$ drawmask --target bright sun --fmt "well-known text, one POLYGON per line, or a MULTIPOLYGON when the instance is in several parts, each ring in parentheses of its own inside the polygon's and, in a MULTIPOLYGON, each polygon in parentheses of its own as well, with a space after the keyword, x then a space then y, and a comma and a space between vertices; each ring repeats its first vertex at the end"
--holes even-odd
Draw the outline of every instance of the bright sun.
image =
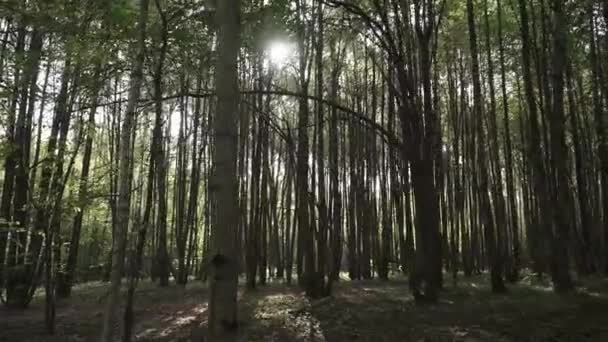
POLYGON ((274 41, 269 44, 268 49, 268 57, 270 62, 278 66, 283 66, 291 56, 292 52, 292 46, 286 42, 278 41, 274 41))

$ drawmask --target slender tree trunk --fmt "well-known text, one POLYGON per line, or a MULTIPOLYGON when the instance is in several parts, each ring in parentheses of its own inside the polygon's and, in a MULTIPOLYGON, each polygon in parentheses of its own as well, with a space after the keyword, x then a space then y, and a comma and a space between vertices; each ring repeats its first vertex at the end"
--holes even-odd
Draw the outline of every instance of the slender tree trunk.
POLYGON ((116 217, 117 221, 114 237, 115 241, 112 256, 111 285, 103 322, 103 329, 100 341, 105 342, 111 342, 117 339, 120 331, 119 326, 119 313, 121 281, 124 271, 124 260, 127 243, 127 235, 129 222, 131 179, 132 178, 131 165, 133 160, 131 148, 132 137, 136 119, 136 106, 139 99, 143 80, 143 70, 145 47, 147 32, 148 8, 149 0, 140 0, 139 7, 139 15, 137 48, 130 77, 130 86, 126 111, 121 131, 119 161, 117 213, 116 217))
MULTIPOLYGON (((139 223, 135 254, 132 258, 130 264, 131 268, 129 274, 127 296, 126 300, 124 318, 123 342, 129 342, 132 338, 132 332, 134 312, 133 308, 134 296, 138 280, 139 280, 143 261, 143 253, 148 229, 150 225, 154 203, 155 166, 154 161, 154 156, 150 154, 148 169, 146 195, 146 199, 142 221, 137 223, 139 223)), ((151 150, 154 143, 154 138, 152 138, 151 145, 151 150)))
MULTIPOLYGON (((538 201, 538 206, 541 213, 550 213, 551 209, 549 203, 548 187, 546 183, 548 178, 543 163, 542 156, 544 155, 541 146, 541 130, 539 126, 538 108, 536 104, 536 97, 533 86, 531 68, 531 55, 532 47, 529 28, 527 4, 526 0, 518 0, 521 29, 522 43, 522 70, 523 76, 525 97, 528 108, 529 126, 528 130, 529 134, 529 140, 527 144, 527 158, 531 166, 533 187, 538 201)), ((552 229, 550 221, 533 213, 535 222, 529 223, 537 233, 533 236, 527 235, 530 242, 538 245, 542 240, 542 235, 546 238, 550 238, 552 229)), ((534 267, 539 274, 543 272, 545 268, 545 259, 542 255, 544 247, 539 245, 534 253, 539 253, 533 259, 535 263, 534 267)))
MULTIPOLYGON (((322 101, 316 101, 317 129, 317 164, 318 186, 317 190, 319 198, 318 201, 319 223, 318 228, 318 260, 317 264, 318 279, 322 283, 327 275, 328 263, 327 255, 329 250, 327 246, 329 225, 328 221, 328 211, 326 198, 325 157, 325 130, 324 107, 322 101)), ((316 95, 319 100, 323 100, 324 90, 323 56, 324 48, 324 30, 323 1, 317 0, 317 20, 318 26, 317 30, 316 55, 316 95)), ((323 288, 324 295, 328 294, 326 284, 320 284, 323 288)))
MULTIPOLYGON (((502 264, 496 240, 495 232, 496 228, 489 195, 488 174, 487 169, 484 165, 480 165, 479 185, 478 192, 480 204, 482 222, 484 229, 485 240, 486 246, 489 256, 491 276, 492 291, 496 293, 505 292, 505 288, 502 276, 502 264)), ((474 112, 478 137, 478 164, 487 162, 486 154, 485 135, 483 128, 483 105, 482 100, 477 40, 474 16, 473 0, 467 0, 467 12, 472 63, 473 88, 474 96, 474 112)))
MULTIPOLYGON (((330 274, 327 286, 327 293, 331 293, 332 286, 332 282, 338 280, 340 271, 342 252, 342 204, 342 198, 340 193, 339 174, 339 144, 338 117, 337 108, 331 108, 329 131, 329 164, 331 201, 330 199, 331 215, 330 242, 331 260, 330 274)), ((331 81, 330 100, 334 102, 338 99, 338 89, 339 85, 338 80, 340 71, 339 56, 336 56, 335 46, 332 44, 330 49, 335 64, 331 74, 331 81)))
MULTIPOLYGON (((608 134, 605 111, 602 105, 602 98, 600 90, 602 85, 601 74, 601 66, 598 56, 597 31, 597 27, 595 23, 594 12, 592 7, 590 13, 591 36, 590 41, 591 46, 590 59, 592 71, 592 83, 591 88, 595 130, 598 145, 597 150, 597 154, 599 157, 599 175, 601 186, 601 207, 599 216, 602 217, 602 225, 604 228, 604 248, 603 253, 605 256, 602 261, 605 274, 608 274, 608 182, 608 134)), ((604 0, 604 18, 608 18, 608 4, 604 0)), ((608 90, 608 85, 604 84, 604 88, 608 90)))
MULTIPOLYGON (((43 43, 43 34, 35 28, 31 35, 30 45, 25 62, 19 89, 15 94, 15 101, 18 97, 19 109, 14 126, 12 138, 8 140, 14 144, 12 151, 7 158, 7 166, 5 170, 5 184, 14 182, 14 190, 12 201, 9 205, 13 209, 6 212, 8 220, 13 222, 14 226, 21 228, 27 227, 27 205, 30 198, 29 178, 30 156, 31 126, 36 97, 38 73, 43 43), (12 159, 13 167, 12 171, 8 165, 8 161, 12 159)), ((26 247, 28 238, 26 229, 13 232, 16 243, 19 247, 12 248, 20 249, 24 256, 22 260, 12 256, 17 254, 10 253, 11 247, 9 245, 9 257, 7 261, 9 267, 14 267, 22 263, 22 267, 15 268, 13 272, 9 272, 7 282, 7 306, 26 307, 33 296, 33 289, 37 287, 37 276, 39 268, 38 259, 40 250, 34 242, 31 255, 26 247)), ((35 234, 31 240, 36 241, 43 240, 40 235, 35 234)), ((9 203, 11 199, 12 184, 10 189, 6 189, 9 203)), ((53 169, 49 166, 49 171, 53 169)))
MULTIPOLYGON (((592 231, 592 215, 590 210, 587 180, 584 170, 584 158, 580 135, 581 134, 578 109, 575 102, 574 85, 572 79, 572 67, 567 67, 566 76, 569 112, 568 114, 572 135, 572 142, 574 146, 575 172, 576 186, 578 191, 577 196, 580 218, 580 228, 576 238, 577 244, 576 256, 577 258, 578 272, 582 275, 588 274, 594 270, 593 250, 591 237, 592 231)), ((574 218, 573 223, 577 223, 574 218)))
MULTIPOLYGON (((2 192, 2 196, 0 199, 0 216, 9 222, 13 222, 12 213, 12 200, 14 188, 14 184, 16 163, 14 153, 9 153, 4 162, 4 176, 2 192)), ((16 110, 19 96, 19 92, 21 88, 21 75, 22 71, 18 63, 15 67, 13 79, 13 88, 11 92, 11 100, 7 115, 7 127, 6 131, 8 146, 16 145, 15 138, 16 110)), ((15 55, 23 54, 25 47, 26 29, 24 25, 20 23, 17 32, 17 36, 15 46, 15 55)))
POLYGON ((101 65, 97 64, 94 77, 96 84, 93 93, 93 101, 85 128, 86 134, 85 148, 82 161, 82 165, 79 188, 78 192, 79 210, 74 218, 66 267, 62 276, 58 278, 57 293, 59 297, 66 297, 70 296, 75 274, 79 249, 81 232, 84 214, 87 206, 88 198, 88 183, 95 130, 95 118, 98 102, 98 95, 101 85, 99 78, 101 77, 101 65))
POLYGON ((504 149, 505 159, 506 188, 507 202, 506 211, 509 215, 509 224, 512 237, 511 241, 512 243, 510 260, 508 269, 506 271, 507 279, 512 282, 517 281, 519 277, 520 259, 520 249, 519 226, 517 211, 516 196, 513 175, 514 171, 513 156, 510 125, 509 118, 509 107, 507 91, 504 42, 503 27, 503 12, 501 0, 497 0, 498 41, 499 49, 501 86, 503 113, 503 122, 505 141, 505 151, 504 149))
MULTIPOLYGON (((185 285, 188 279, 188 271, 190 268, 191 262, 192 250, 198 242, 192 235, 196 235, 197 227, 195 223, 198 205, 200 182, 200 162, 205 145, 199 147, 198 141, 199 139, 199 126, 201 126, 201 103, 200 99, 196 99, 193 126, 194 131, 193 133, 192 144, 193 142, 191 159, 192 158, 188 207, 186 217, 186 225, 191 233, 190 246, 185 269, 181 268, 185 266, 180 265, 178 284, 185 285)), ((197 90, 201 90, 202 86, 202 81, 200 75, 197 82, 197 90)))
POLYGON ((154 78, 155 118, 155 125, 153 131, 153 138, 154 142, 153 146, 152 154, 154 158, 156 174, 156 188, 158 192, 157 233, 158 231, 158 247, 156 255, 156 260, 160 286, 165 287, 169 285, 170 264, 167 247, 167 193, 166 189, 167 179, 167 166, 166 155, 164 147, 163 130, 163 104, 162 100, 163 86, 163 70, 168 47, 168 41, 167 20, 164 13, 160 7, 159 0, 155 0, 156 6, 161 16, 162 23, 160 48, 156 62, 154 78))
POLYGON ((490 95, 490 106, 488 115, 484 117, 489 117, 488 123, 489 145, 489 160, 493 174, 491 190, 493 194, 492 201, 494 207, 496 246, 495 244, 496 261, 496 265, 501 275, 504 271, 505 257, 508 243, 507 238, 508 225, 504 198, 502 170, 500 157, 499 144, 499 137, 497 119, 497 111, 496 96, 494 80, 494 62, 492 56, 490 19, 488 5, 488 0, 484 0, 484 13, 486 37, 486 51, 488 82, 488 87, 490 95))
MULTIPOLYGON (((299 281, 306 291, 307 296, 312 297, 318 296, 315 279, 316 277, 314 235, 314 228, 310 221, 310 201, 309 186, 308 182, 309 178, 309 139, 308 135, 309 117, 309 108, 307 96, 308 92, 309 78, 307 77, 308 63, 308 54, 304 22, 298 22, 299 80, 300 92, 304 95, 298 102, 298 142, 296 164, 296 190, 297 200, 296 211, 298 226, 298 234, 301 242, 298 246, 302 253, 303 269, 302 277, 299 281)), ((302 14, 305 9, 303 1, 299 0, 296 2, 297 12, 302 14)))

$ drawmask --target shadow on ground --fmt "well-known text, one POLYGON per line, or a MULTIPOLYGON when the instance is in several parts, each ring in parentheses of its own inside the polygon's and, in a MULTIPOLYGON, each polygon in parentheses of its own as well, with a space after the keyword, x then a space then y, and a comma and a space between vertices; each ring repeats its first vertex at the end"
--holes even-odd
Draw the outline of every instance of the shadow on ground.
POLYGON ((495 295, 490 292, 485 278, 475 277, 447 287, 443 293, 440 303, 430 306, 417 306, 408 292, 406 281, 381 282, 375 281, 354 282, 340 286, 330 301, 320 306, 313 305, 314 316, 318 318, 327 341, 492 341, 608 341, 608 282, 592 281, 594 288, 592 292, 583 286, 577 293, 559 297, 548 287, 525 283, 510 287, 509 294, 495 295))
MULTIPOLYGON (((350 282, 344 281, 336 285, 334 296, 316 301, 308 301, 298 288, 277 284, 271 284, 252 291, 239 290, 239 341, 290 342, 308 341, 313 342, 369 341, 379 342, 418 341, 608 341, 608 281, 599 279, 586 279, 575 293, 563 296, 555 295, 546 284, 529 279, 509 288, 509 293, 502 295, 491 295, 485 276, 459 280, 457 285, 447 283, 439 304, 428 306, 417 306, 409 294, 406 280, 400 279, 384 282, 375 280, 350 282)), ((0 341, 50 341, 96 341, 99 335, 105 301, 106 285, 97 282, 78 286, 71 299, 58 302, 57 335, 52 337, 45 334, 43 322, 43 297, 37 297, 29 310, 18 312, 0 309, 0 341)), ((208 292, 204 284, 194 282, 185 288, 174 286, 162 289, 150 283, 142 283, 136 297, 136 341, 190 341, 194 332, 204 330, 207 320, 207 304, 208 292)))

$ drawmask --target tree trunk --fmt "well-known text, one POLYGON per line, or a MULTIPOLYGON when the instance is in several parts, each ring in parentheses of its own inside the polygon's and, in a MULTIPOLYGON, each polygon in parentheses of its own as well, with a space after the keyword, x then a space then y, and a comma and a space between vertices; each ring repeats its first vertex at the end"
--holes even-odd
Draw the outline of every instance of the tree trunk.
POLYGON ((237 290, 238 260, 236 250, 236 234, 238 222, 238 190, 236 169, 238 124, 239 120, 238 89, 238 69, 237 60, 240 43, 240 4, 238 0, 225 0, 217 3, 216 18, 218 26, 218 56, 216 70, 217 111, 214 122, 215 146, 213 158, 214 166, 213 183, 215 204, 213 212, 212 240, 211 275, 209 309, 209 341, 232 341, 236 340, 237 320, 237 290))
POLYGON ((112 342, 116 340, 120 331, 119 314, 121 280, 123 275, 125 254, 129 221, 131 181, 132 177, 131 164, 133 160, 131 147, 132 137, 134 133, 136 114, 136 106, 139 99, 143 80, 143 69, 145 49, 145 42, 147 34, 148 6, 150 0, 140 0, 139 9, 139 15, 137 48, 130 77, 130 86, 126 111, 122 127, 120 139, 118 187, 117 213, 116 217, 117 221, 114 237, 115 241, 112 256, 112 265, 110 290, 103 321, 103 329, 100 341, 105 342, 112 342))
POLYGON ((510 124, 509 121, 509 107, 506 81, 505 52, 503 31, 502 0, 497 0, 498 39, 500 64, 501 85, 503 112, 503 121, 505 141, 505 172, 506 174, 507 200, 506 212, 509 213, 509 224, 512 235, 512 244, 511 251, 512 255, 509 258, 509 266, 506 272, 507 280, 513 282, 517 281, 519 277, 520 259, 520 249, 519 226, 517 211, 516 196, 513 175, 514 171, 510 124))
POLYGON ((161 14, 161 19, 162 23, 160 48, 156 62, 154 78, 155 118, 155 125, 153 131, 153 136, 154 144, 151 152, 154 157, 155 168, 156 172, 156 182, 158 194, 157 230, 158 234, 158 247, 156 255, 156 260, 160 286, 165 287, 169 285, 170 263, 167 248, 167 193, 166 189, 167 177, 167 164, 164 147, 163 130, 163 105, 162 101, 163 83, 163 69, 168 47, 168 35, 167 22, 161 9, 158 0, 155 0, 158 10, 161 14))
POLYGON ((86 134, 85 148, 84 150, 78 195, 79 210, 74 218, 67 261, 64 273, 58 278, 57 293, 58 297, 69 297, 74 280, 78 256, 82 223, 88 200, 88 183, 93 145, 93 140, 95 133, 95 115, 97 110, 98 100, 98 94, 102 84, 99 79, 101 71, 101 64, 97 64, 94 78, 95 86, 93 92, 93 101, 85 128, 86 134))
MULTIPOLYGON (((496 293, 504 292, 505 288, 502 276, 502 264, 496 240, 495 232, 496 228, 489 195, 488 176, 486 165, 480 165, 478 196, 479 196, 482 222, 484 229, 485 241, 491 265, 490 269, 491 275, 492 291, 496 293)), ((486 154, 485 135, 483 128, 483 105, 482 100, 477 40, 474 16, 473 0, 467 0, 467 13, 472 62, 473 89, 474 95, 474 112, 478 137, 478 164, 487 162, 486 154)))
POLYGON ((564 78, 564 72, 567 61, 567 21, 564 11, 564 0, 552 0, 553 22, 552 82, 553 87, 552 100, 552 109, 549 122, 551 134, 551 158, 555 176, 556 186, 556 191, 553 197, 553 217, 556 233, 552 241, 552 278, 556 292, 564 292, 571 291, 574 287, 569 271, 569 250, 568 243, 570 235, 572 220, 572 212, 571 197, 569 189, 570 181, 568 161, 568 148, 565 138, 564 78))
MULTIPOLYGON (((542 156, 544 155, 541 146, 541 131, 539 126, 538 109, 536 105, 536 97, 533 86, 531 70, 531 55, 532 47, 529 29, 528 14, 527 5, 525 0, 518 0, 521 27, 522 45, 522 69, 524 85, 525 98, 528 106, 529 126, 528 130, 529 140, 527 143, 527 159, 531 165, 533 187, 538 201, 538 206, 541 213, 550 213, 551 209, 549 203, 548 187, 546 183, 548 178, 543 163, 542 156)), ((539 245, 534 248, 536 256, 532 256, 535 264, 534 268, 539 274, 543 272, 545 268, 545 259, 542 255, 544 247, 540 244, 544 238, 550 238, 552 229, 550 221, 544 219, 542 215, 538 216, 533 212, 534 220, 539 222, 530 222, 529 225, 536 233, 532 236, 528 234, 528 238, 531 243, 539 245)))

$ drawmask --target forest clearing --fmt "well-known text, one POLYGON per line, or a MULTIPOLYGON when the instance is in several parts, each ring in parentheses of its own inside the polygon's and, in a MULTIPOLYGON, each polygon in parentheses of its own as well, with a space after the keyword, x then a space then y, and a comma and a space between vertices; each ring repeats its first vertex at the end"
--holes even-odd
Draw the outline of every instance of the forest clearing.
POLYGON ((0 0, 0 339, 8 341, 156 341, 231 342, 244 341, 608 341, 608 0, 0 0))

